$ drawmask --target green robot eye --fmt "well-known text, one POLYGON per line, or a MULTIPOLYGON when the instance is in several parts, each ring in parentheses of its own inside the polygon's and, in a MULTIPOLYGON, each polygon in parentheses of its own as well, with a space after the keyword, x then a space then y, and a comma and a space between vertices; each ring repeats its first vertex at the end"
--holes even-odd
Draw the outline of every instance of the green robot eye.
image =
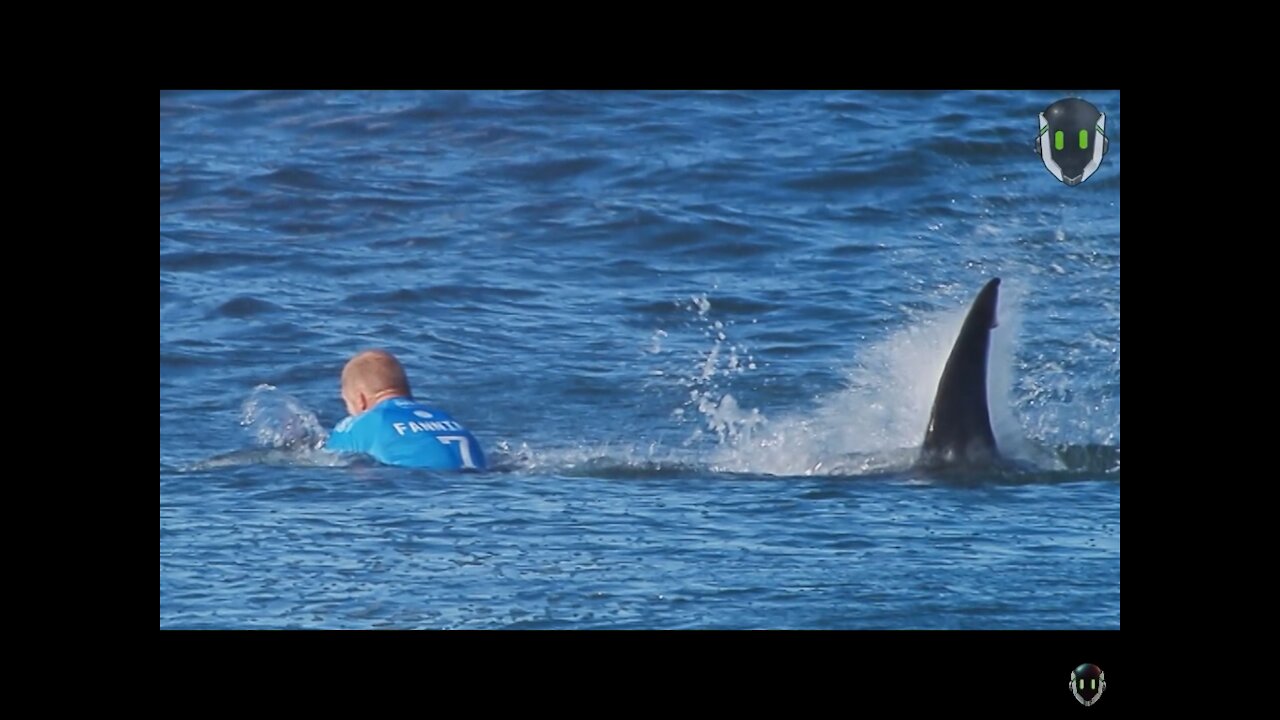
POLYGON ((1088 145, 1088 131, 1083 129, 1079 131, 1079 145, 1080 149, 1087 149, 1088 145))
POLYGON ((1054 145, 1056 150, 1064 150, 1064 135, 1063 131, 1059 130, 1054 132, 1054 145))
POLYGON ((1097 690, 1097 680, 1095 679, 1091 679, 1091 689, 1097 690))
POLYGON ((1084 689, 1085 682, 1084 678, 1080 678, 1078 682, 1079 682, 1079 689, 1082 690, 1084 689))

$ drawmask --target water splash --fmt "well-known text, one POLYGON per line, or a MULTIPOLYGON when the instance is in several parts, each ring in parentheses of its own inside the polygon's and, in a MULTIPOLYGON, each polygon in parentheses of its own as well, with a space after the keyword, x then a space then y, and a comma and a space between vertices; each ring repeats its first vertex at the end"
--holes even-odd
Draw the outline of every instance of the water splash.
MULTIPOLYGON (((875 342, 854 347, 843 390, 819 398, 812 407, 772 417, 760 408, 744 406, 731 391, 750 381, 756 363, 747 346, 733 339, 732 323, 715 319, 713 300, 703 293, 677 303, 692 317, 681 329, 655 331, 645 352, 663 368, 649 372, 662 393, 679 388, 685 399, 670 413, 676 424, 674 441, 627 442, 584 439, 570 445, 536 448, 523 441, 498 441, 489 458, 497 471, 545 472, 613 478, 697 476, 713 473, 789 476, 884 476, 910 470, 916 461, 943 368, 972 301, 970 287, 943 288, 949 310, 910 313, 906 326, 875 342), (681 335, 701 336, 708 344, 692 350, 681 335), (679 428, 688 431, 681 442, 679 428)), ((1102 473, 1119 477, 1119 446, 1063 443, 1051 433, 1039 436, 1030 430, 1053 426, 1052 418, 1025 418, 1019 410, 1051 416, 1058 410, 1026 404, 1014 381, 1034 370, 1018 364, 1015 351, 1022 324, 1021 305, 1027 289, 1017 281, 1005 283, 991 342, 988 391, 992 422, 1002 455, 1016 463, 1016 467, 992 472, 991 479, 1002 482, 1057 482, 1102 473)))
POLYGON ((322 450, 328 436, 316 415, 297 399, 269 384, 261 384, 256 387, 242 405, 240 425, 248 430, 257 447, 224 453, 181 467, 182 471, 196 471, 252 465, 329 467, 352 465, 359 456, 342 455, 322 450))
POLYGON ((249 430, 259 447, 282 449, 321 449, 327 438, 327 433, 314 413, 308 409, 297 399, 271 385, 262 384, 257 386, 243 404, 240 424, 249 430))
MULTIPOLYGON (((696 395, 697 408, 719 441, 709 459, 716 470, 784 475, 861 474, 907 469, 914 463, 946 360, 968 310, 969 297, 946 311, 915 315, 907 326, 880 341, 855 350, 854 362, 846 374, 844 390, 819 399, 815 408, 770 419, 758 408, 741 408, 732 395, 713 386, 701 389, 696 395)), ((1053 453, 1043 452, 1028 439, 1026 428, 1014 410, 1013 391, 1016 340, 1022 321, 1018 310, 1023 291, 1016 282, 1005 286, 998 313, 998 327, 992 332, 988 392, 992 423, 1002 454, 1010 459, 1029 462, 1043 469, 1063 469, 1053 453)), ((958 288, 949 293, 961 297, 958 288)))
POLYGON ((695 418, 690 409, 702 416, 705 426, 697 428, 684 444, 689 447, 699 441, 707 430, 720 442, 726 442, 766 420, 758 409, 743 410, 728 389, 736 377, 756 368, 755 360, 745 345, 730 340, 729 334, 734 323, 717 319, 711 316, 712 304, 706 293, 691 296, 685 309, 696 314, 690 326, 710 341, 710 347, 694 354, 687 373, 676 372, 682 386, 687 389, 687 399, 671 414, 680 422, 695 418))

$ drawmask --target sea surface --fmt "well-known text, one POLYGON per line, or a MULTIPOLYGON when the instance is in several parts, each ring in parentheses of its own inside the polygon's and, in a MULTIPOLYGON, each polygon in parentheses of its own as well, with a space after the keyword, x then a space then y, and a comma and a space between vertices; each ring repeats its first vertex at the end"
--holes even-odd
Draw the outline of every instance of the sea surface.
POLYGON ((162 91, 160 108, 160 628, 592 628, 607 629, 1120 628, 1120 93, 1082 94, 1105 114, 1110 146, 1100 171, 1077 188, 1056 181, 1033 151, 1040 110, 1073 91, 1054 92, 652 92, 162 91), (375 346, 398 354, 418 396, 447 409, 478 436, 493 467, 485 473, 451 474, 389 467, 316 449, 344 413, 338 374, 351 354, 375 346), (990 277, 1003 278, 988 397, 1001 451, 1017 468, 937 475, 913 468, 940 373, 969 301, 990 277))

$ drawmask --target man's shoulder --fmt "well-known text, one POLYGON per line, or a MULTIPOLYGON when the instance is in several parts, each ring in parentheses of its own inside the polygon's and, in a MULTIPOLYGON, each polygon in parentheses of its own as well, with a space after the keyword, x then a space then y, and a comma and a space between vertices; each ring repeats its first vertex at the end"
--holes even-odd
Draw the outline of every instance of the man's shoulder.
POLYGON ((338 421, 334 427, 333 433, 351 435, 366 432, 369 427, 378 424, 372 412, 366 412, 354 416, 349 415, 338 421))

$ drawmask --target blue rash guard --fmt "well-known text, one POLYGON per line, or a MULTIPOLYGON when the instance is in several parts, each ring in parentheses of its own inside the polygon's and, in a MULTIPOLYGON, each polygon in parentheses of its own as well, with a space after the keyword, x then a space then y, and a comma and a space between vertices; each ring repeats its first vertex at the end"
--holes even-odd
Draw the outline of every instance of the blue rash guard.
POLYGON ((327 440, 326 450, 366 454, 387 465, 448 470, 476 469, 481 470, 487 468, 484 455, 478 442, 467 429, 442 410, 409 398, 388 398, 358 416, 350 416, 339 422, 327 440))

